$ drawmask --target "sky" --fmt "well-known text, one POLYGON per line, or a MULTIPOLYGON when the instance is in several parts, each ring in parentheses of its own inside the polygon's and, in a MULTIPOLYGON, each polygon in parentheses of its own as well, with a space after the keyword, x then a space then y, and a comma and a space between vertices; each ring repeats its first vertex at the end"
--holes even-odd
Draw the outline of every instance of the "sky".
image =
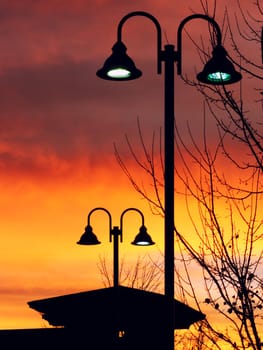
MULTIPOLYGON (((114 142, 127 165, 133 167, 141 181, 147 181, 134 164, 129 154, 125 134, 129 137, 136 150, 140 152, 137 124, 139 118, 145 143, 150 148, 153 133, 158 134, 163 125, 163 76, 156 73, 156 35, 154 26, 145 18, 134 18, 126 23, 123 32, 123 39, 138 68, 143 71, 143 77, 135 81, 118 83, 101 80, 95 74, 111 52, 111 48, 115 42, 118 23, 123 16, 132 11, 147 11, 157 18, 161 25, 163 44, 170 43, 176 45, 177 28, 182 19, 195 12, 202 12, 199 0, 185 2, 148 0, 135 1, 91 0, 1 0, 0 5, 0 126, 0 242, 1 246, 0 301, 0 329, 42 327, 43 322, 38 314, 27 306, 28 301, 103 287, 102 279, 98 268, 99 257, 112 258, 112 246, 108 237, 109 225, 106 213, 97 213, 92 216, 92 225, 102 244, 95 247, 84 247, 76 244, 85 227, 89 211, 96 207, 103 207, 110 211, 114 225, 120 225, 120 215, 127 208, 136 207, 145 214, 145 223, 156 245, 148 248, 129 246, 142 222, 136 213, 126 213, 124 221, 123 234, 124 240, 120 247, 121 256, 127 264, 142 256, 150 254, 157 258, 163 250, 163 218, 153 214, 148 204, 133 188, 117 162, 114 152, 114 142)), ((184 132, 188 120, 198 136, 201 132, 200 121, 203 115, 203 101, 193 87, 187 86, 177 75, 175 86, 175 108, 176 120, 184 132)), ((203 68, 190 39, 183 37, 183 70, 190 78, 203 68)), ((198 21, 189 25, 189 33, 198 41, 201 36, 208 38, 207 24, 198 21)), ((236 10, 236 1, 220 1, 221 6, 217 11, 219 23, 222 22, 223 3, 227 3, 229 12, 233 15, 236 10)), ((212 141, 215 130, 213 122, 209 120, 210 136, 212 141)), ((178 219, 183 221, 184 215, 180 213, 178 219)))

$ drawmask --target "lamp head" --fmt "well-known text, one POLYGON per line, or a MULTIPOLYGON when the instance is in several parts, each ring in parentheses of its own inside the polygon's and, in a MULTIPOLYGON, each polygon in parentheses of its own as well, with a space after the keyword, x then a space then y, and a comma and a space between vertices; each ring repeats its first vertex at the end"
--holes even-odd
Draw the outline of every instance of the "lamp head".
POLYGON ((226 58, 227 53, 223 46, 218 45, 214 48, 212 57, 205 65, 203 71, 197 74, 197 79, 201 82, 206 84, 219 85, 223 85, 235 83, 242 79, 242 75, 235 70, 234 66, 230 60, 226 58))
POLYGON ((133 61, 126 53, 127 50, 125 45, 121 41, 117 41, 114 45, 112 49, 112 55, 108 58, 106 60, 102 68, 97 71, 97 76, 103 79, 110 80, 118 80, 122 81, 127 80, 132 80, 138 78, 142 75, 141 71, 137 69, 133 61))
POLYGON ((133 242, 131 243, 134 245, 144 246, 153 245, 155 244, 152 240, 151 236, 147 233, 147 230, 145 226, 143 226, 145 225, 141 226, 139 233, 136 236, 133 242))
POLYGON ((89 225, 87 225, 85 229, 85 231, 82 235, 80 239, 77 243, 77 244, 84 245, 96 245, 101 243, 97 238, 95 234, 94 234, 91 226, 89 225))

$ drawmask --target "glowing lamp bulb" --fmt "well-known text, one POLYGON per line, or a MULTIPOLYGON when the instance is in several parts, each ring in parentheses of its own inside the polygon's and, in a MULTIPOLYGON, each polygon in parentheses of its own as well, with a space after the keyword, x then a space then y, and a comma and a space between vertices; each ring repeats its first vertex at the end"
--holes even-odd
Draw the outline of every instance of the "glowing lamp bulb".
POLYGON ((131 76, 131 72, 128 70, 124 68, 115 68, 113 69, 112 69, 107 72, 107 76, 111 78, 120 79, 126 79, 131 76))
POLYGON ((231 80, 231 74, 222 72, 213 72, 215 73, 211 73, 207 75, 207 79, 212 82, 216 83, 219 82, 219 83, 222 82, 226 82, 230 80, 231 80))

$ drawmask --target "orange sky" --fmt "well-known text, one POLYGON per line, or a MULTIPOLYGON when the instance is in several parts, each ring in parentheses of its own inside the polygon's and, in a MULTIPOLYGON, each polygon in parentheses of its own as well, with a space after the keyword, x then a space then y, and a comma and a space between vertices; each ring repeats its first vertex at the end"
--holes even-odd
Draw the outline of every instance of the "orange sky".
MULTIPOLYGON (((175 0, 153 1, 68 0, 59 1, 47 0, 19 0, 13 1, 1 1, 0 52, 0 121, 0 216, 1 247, 0 302, 0 329, 15 328, 42 327, 43 322, 38 314, 28 308, 27 301, 102 287, 102 282, 97 266, 99 254, 111 257, 112 247, 108 242, 108 220, 104 213, 96 215, 93 226, 103 244, 97 247, 82 247, 75 244, 85 228, 87 213, 94 207, 102 206, 111 211, 114 225, 119 225, 120 212, 129 207, 137 207, 144 212, 148 230, 158 245, 150 248, 127 248, 137 232, 140 221, 136 214, 128 213, 124 223, 124 242, 120 249, 136 259, 138 254, 156 254, 163 249, 163 222, 161 217, 152 215, 147 203, 135 192, 114 158, 113 142, 117 143, 119 151, 126 157, 127 147, 124 134, 128 134, 135 144, 138 140, 136 121, 139 116, 146 143, 150 145, 153 132, 159 133, 159 128, 163 126, 163 76, 156 75, 156 45, 155 30, 150 22, 142 18, 131 20, 125 27, 123 38, 138 66, 145 74, 140 80, 120 84, 101 80, 96 77, 96 71, 103 63, 116 39, 117 24, 124 15, 134 10, 144 10, 157 17, 163 29, 163 43, 169 42, 176 45, 176 31, 181 20, 194 12, 202 12, 199 2, 187 0, 178 5, 175 0)), ((186 120, 190 122, 198 137, 202 130, 203 104, 195 89, 186 85, 176 76, 176 118, 183 132, 186 120)), ((190 76, 202 68, 201 62, 193 59, 195 50, 186 36, 183 42, 183 69, 190 76)), ((207 38, 207 25, 198 21, 189 26, 189 31, 197 41, 201 34, 207 38)), ((234 13, 236 0, 221 1, 227 3, 230 13, 234 13)), ((209 121, 211 141, 214 134, 213 122, 209 121)), ((249 91, 250 83, 244 81, 245 86, 249 91)), ((218 8, 219 24, 222 17, 218 8)))

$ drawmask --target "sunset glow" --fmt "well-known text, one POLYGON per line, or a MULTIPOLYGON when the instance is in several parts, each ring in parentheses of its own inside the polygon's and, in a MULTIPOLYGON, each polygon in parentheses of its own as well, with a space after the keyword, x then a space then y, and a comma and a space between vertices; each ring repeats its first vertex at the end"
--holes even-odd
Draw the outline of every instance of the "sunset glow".
MULTIPOLYGON (((163 131, 163 76, 156 73, 156 29, 145 19, 134 19, 126 24, 123 34, 129 53, 143 72, 142 78, 132 81, 115 82, 99 79, 95 73, 102 65, 116 39, 117 23, 128 12, 140 10, 147 11, 157 17, 163 27, 163 43, 176 44, 176 30, 181 20, 194 12, 203 12, 198 1, 194 2, 189 0, 179 3, 171 0, 157 1, 137 1, 128 2, 104 0, 88 1, 83 0, 63 1, 42 0, 36 1, 22 0, 18 1, 2 1, 0 5, 1 18, 0 35, 0 104, 1 108, 0 149, 0 219, 1 244, 0 329, 48 327, 37 313, 27 306, 28 301, 104 287, 98 266, 100 257, 112 264, 112 245, 109 241, 109 221, 105 213, 94 213, 91 218, 92 226, 102 244, 94 246, 81 246, 76 244, 85 229, 88 214, 93 208, 104 207, 111 213, 113 225, 120 226, 120 215, 126 208, 135 207, 144 213, 146 228, 156 245, 137 247, 131 244, 141 225, 141 216, 130 212, 124 217, 123 241, 120 245, 120 256, 126 267, 135 263, 139 256, 149 256, 154 260, 162 262, 164 247, 163 219, 135 189, 119 165, 114 152, 115 146, 134 178, 149 194, 155 191, 147 176, 133 158, 129 148, 130 144, 144 165, 145 160, 138 130, 138 119, 146 148, 151 149, 153 142, 157 161, 156 172, 162 177, 161 143, 159 138, 163 131)), ((188 124, 191 128, 195 142, 203 146, 203 130, 207 128, 207 141, 212 150, 216 149, 217 126, 204 107, 203 100, 195 88, 186 84, 176 75, 175 94, 175 116, 182 139, 190 146, 188 124), (207 119, 204 127, 204 113, 207 119)), ((207 25, 199 20, 188 26, 183 39, 183 72, 193 80, 201 69, 203 64, 189 35, 200 43, 200 36, 208 42, 209 34, 207 25)), ((195 237, 192 223, 187 212, 189 210, 197 226, 201 225, 198 208, 193 198, 186 200, 185 188, 176 175, 175 215, 176 225, 184 235, 195 237)), ((241 85, 248 98, 246 110, 256 110, 253 83, 245 77, 241 85)), ((238 172, 219 158, 218 163, 229 181, 239 182, 238 172)), ((224 4, 228 6, 230 13, 234 14, 236 1, 228 0, 218 6, 216 19, 222 25, 224 13, 224 4)), ((220 206, 224 223, 228 226, 227 210, 222 199, 220 206)), ((176 151, 176 164, 179 174, 183 174, 183 164, 176 151)), ((234 151, 239 160, 246 156, 241 146, 236 147, 234 151)), ((190 159, 188 165, 198 178, 199 167, 190 159)), ((126 78, 129 72, 118 69, 118 77, 126 78)), ((217 73, 211 80, 222 79, 221 73, 217 73)), ((199 270, 196 274, 197 286, 200 274, 199 270)), ((207 43, 206 51, 213 51, 207 43)), ((246 226, 240 222, 240 230, 246 226)), ((255 112, 255 120, 260 117, 255 112)), ((163 196, 161 183, 161 201, 163 196)), ((228 50, 231 56, 231 46, 228 50)))

